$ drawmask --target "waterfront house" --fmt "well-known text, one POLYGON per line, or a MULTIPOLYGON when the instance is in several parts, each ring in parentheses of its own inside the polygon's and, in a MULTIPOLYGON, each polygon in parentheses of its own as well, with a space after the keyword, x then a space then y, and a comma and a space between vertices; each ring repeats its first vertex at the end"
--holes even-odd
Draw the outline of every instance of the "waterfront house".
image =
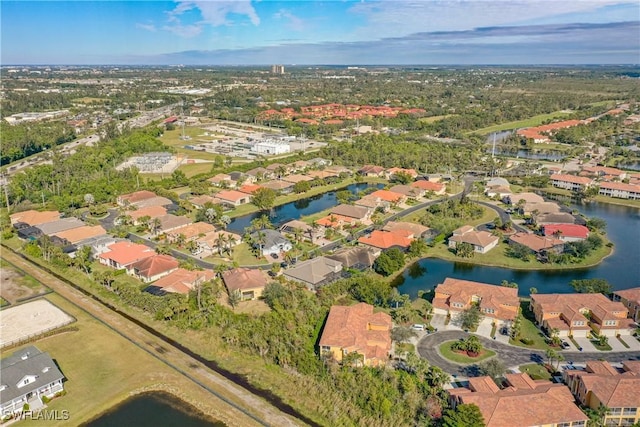
POLYGON ((582 191, 593 184, 593 179, 590 178, 564 174, 555 174, 550 176, 551 184, 555 187, 565 189, 573 191, 582 191))
POLYGON ((359 221, 365 221, 369 219, 373 210, 367 208, 362 206, 358 206, 343 204, 339 204, 341 205, 336 206, 330 210, 330 214, 339 215, 352 218, 359 221))
POLYGON ((299 263, 295 266, 284 271, 284 276, 288 279, 304 284, 311 290, 318 290, 318 288, 340 278, 343 266, 341 262, 335 260, 324 256, 321 256, 305 261, 299 263))
POLYGON ((365 270, 372 267, 376 258, 380 255, 381 251, 376 248, 361 246, 357 246, 353 247, 346 247, 338 250, 333 254, 325 256, 341 263, 345 269, 365 270))
POLYGON ((374 230, 367 236, 363 236, 358 239, 358 243, 382 250, 393 248, 397 248, 403 251, 407 251, 414 238, 412 233, 405 230, 388 231, 374 230))
POLYGON ((455 249, 459 243, 467 243, 473 246, 473 251, 482 254, 486 253, 497 246, 499 242, 499 238, 486 231, 476 231, 471 225, 466 225, 453 231, 453 235, 448 240, 448 247, 455 249))
POLYGON ((236 207, 245 204, 249 203, 251 200, 251 196, 246 193, 234 190, 223 190, 214 195, 224 203, 232 207, 236 207))
POLYGON ((625 305, 629 312, 631 318, 640 324, 640 287, 636 287, 630 289, 622 290, 618 290, 613 292, 613 301, 618 301, 625 305))
POLYGON ((545 253, 549 251, 552 251, 556 253, 562 253, 564 250, 564 241, 553 236, 543 236, 522 232, 513 234, 509 238, 509 244, 519 244, 525 246, 530 249, 533 253, 538 254, 545 253))
POLYGON ((640 185, 635 184, 631 184, 616 182, 602 182, 599 186, 599 194, 610 197, 617 198, 633 200, 640 200, 640 185))
POLYGON ((542 227, 543 235, 547 237, 554 237, 565 242, 581 241, 586 239, 589 235, 589 230, 585 225, 571 224, 547 224, 542 227))
POLYGON ((361 168, 358 171, 359 174, 369 177, 385 177, 386 172, 384 167, 375 165, 366 165, 361 168))
POLYGON ((257 231, 251 234, 251 236, 256 245, 259 246, 262 256, 277 255, 290 251, 293 247, 290 241, 279 232, 274 230, 264 229, 263 230, 257 231))

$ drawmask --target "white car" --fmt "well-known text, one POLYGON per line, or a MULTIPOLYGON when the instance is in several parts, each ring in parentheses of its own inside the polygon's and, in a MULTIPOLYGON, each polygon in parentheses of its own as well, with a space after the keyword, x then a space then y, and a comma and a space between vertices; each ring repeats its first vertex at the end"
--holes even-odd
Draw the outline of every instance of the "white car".
POLYGON ((411 327, 412 330, 417 331, 424 331, 425 329, 425 325, 423 324, 413 324, 411 327))

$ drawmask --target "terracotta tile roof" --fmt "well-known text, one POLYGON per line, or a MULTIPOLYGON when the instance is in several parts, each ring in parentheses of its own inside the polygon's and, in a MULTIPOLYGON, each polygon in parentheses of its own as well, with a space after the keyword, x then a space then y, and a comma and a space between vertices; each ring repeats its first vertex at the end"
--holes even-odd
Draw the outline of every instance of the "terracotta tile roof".
POLYGON ((390 331, 392 327, 392 321, 390 316, 382 312, 373 314, 373 306, 365 303, 360 303, 353 306, 332 306, 329 313, 319 344, 321 346, 336 347, 346 349, 350 352, 355 351, 364 355, 366 359, 386 359, 387 355, 391 349, 391 342, 390 331))
POLYGON ((471 231, 466 228, 461 228, 456 230, 455 230, 453 235, 448 240, 453 241, 459 243, 468 243, 475 246, 485 247, 495 243, 499 241, 499 238, 486 231, 475 231, 472 227, 471 231))
POLYGON ((131 211, 126 211, 126 215, 129 215, 135 222, 139 219, 144 216, 149 216, 150 218, 154 218, 162 216, 167 214, 166 208, 162 206, 150 206, 131 211))
POLYGON ((558 232, 559 232, 561 237, 565 237, 586 239, 589 234, 588 228, 582 225, 572 224, 548 224, 543 226, 543 229, 545 236, 551 236, 558 232))
POLYGON ((282 178, 283 181, 288 181, 286 182, 294 183, 312 181, 313 179, 312 177, 305 175, 295 174, 293 174, 282 178))
POLYGON ((151 288, 156 288, 151 292, 156 293, 161 293, 165 292, 186 294, 196 286, 207 281, 212 280, 215 276, 214 272, 210 270, 204 270, 200 271, 196 270, 192 271, 181 268, 180 268, 154 282, 151 286, 151 288))
POLYGON ((616 168, 599 166, 587 166, 582 168, 582 171, 590 173, 596 175, 605 175, 618 176, 626 174, 626 172, 616 168))
POLYGON ((57 211, 44 211, 28 210, 21 212, 15 213, 10 215, 11 223, 14 224, 20 222, 22 222, 33 226, 55 221, 60 219, 60 213, 57 211))
POLYGON ((631 192, 636 193, 640 193, 640 185, 629 184, 617 182, 603 182, 598 185, 602 189, 607 189, 614 190, 631 192))
POLYGON ((394 174, 401 173, 407 174, 413 178, 415 178, 419 175, 415 169, 407 169, 395 167, 387 169, 387 173, 389 176, 393 176, 394 174))
POLYGON ((188 200, 195 206, 203 206, 207 203, 218 204, 221 202, 218 198, 207 195, 201 195, 199 196, 192 197, 188 200))
POLYGON ((375 197, 377 197, 383 200, 390 202, 398 202, 405 198, 405 196, 406 195, 387 190, 377 190, 370 194, 370 196, 375 197))
POLYGON ((329 171, 327 170, 323 170, 319 171, 312 171, 308 172, 308 175, 315 179, 323 179, 333 177, 338 177, 339 175, 338 173, 329 171))
POLYGON ((253 184, 244 184, 237 190, 240 192, 248 194, 252 194, 263 187, 261 185, 253 184))
POLYGON ((378 230, 374 230, 369 237, 365 236, 359 238, 357 242, 382 249, 386 249, 394 247, 408 248, 412 242, 413 238, 408 237, 406 231, 393 231, 391 232, 378 230))
POLYGON ((81 241, 85 239, 106 235, 106 231, 100 224, 95 226, 85 226, 72 229, 57 233, 54 235, 62 239, 65 239, 71 243, 74 244, 81 241))
POLYGON ((625 374, 616 376, 582 375, 581 381, 589 392, 596 396, 599 401, 605 406, 609 408, 640 408, 640 393, 637 392, 640 388, 640 376, 634 373, 627 373, 625 374))
POLYGON ((202 221, 190 224, 177 228, 168 233, 169 235, 176 236, 180 234, 184 235, 185 239, 188 240, 197 237, 201 234, 205 235, 210 232, 215 231, 215 227, 208 223, 202 221))
POLYGON ((445 184, 427 181, 425 180, 419 180, 410 184, 410 186, 422 189, 426 191, 440 192, 446 188, 445 184))
POLYGON ((470 306, 473 299, 478 299, 481 310, 487 308, 495 310, 493 313, 482 313, 487 316, 505 320, 510 319, 514 319, 517 313, 520 303, 518 296, 518 290, 514 288, 464 280, 450 278, 446 278, 443 283, 438 285, 435 290, 435 297, 432 303, 435 308, 439 308, 445 310, 462 311, 470 306), (453 302, 461 303, 464 307, 452 307, 453 302))
POLYGON ((590 184, 594 181, 592 179, 585 177, 581 177, 573 175, 561 174, 554 174, 549 178, 553 181, 566 182, 575 184, 586 185, 590 184))
POLYGON ((126 266, 139 260, 154 256, 156 254, 154 250, 144 245, 134 243, 127 241, 121 241, 108 246, 109 251, 99 255, 100 258, 107 260, 112 260, 122 266, 126 266))
POLYGON ((390 221, 381 229, 384 231, 399 231, 401 230, 409 232, 412 235, 417 238, 421 236, 428 231, 429 231, 429 227, 423 226, 423 225, 410 222, 402 221, 390 221))
POLYGON ((315 221, 318 225, 329 228, 337 228, 345 224, 352 224, 357 221, 355 218, 337 214, 332 214, 321 218, 315 221))
POLYGON ((359 172, 363 174, 380 174, 384 172, 385 168, 381 166, 373 165, 365 165, 357 172, 359 172))
POLYGON ((516 233, 510 236, 509 240, 516 243, 521 244, 529 248, 535 252, 539 252, 546 249, 550 249, 555 247, 564 245, 564 241, 551 237, 545 237, 534 234, 519 232, 521 233, 516 233))
POLYGON ((156 255, 137 261, 131 264, 128 269, 130 270, 134 269, 139 276, 150 278, 163 273, 176 269, 179 265, 179 261, 173 257, 168 255, 156 255))
POLYGON ((525 203, 540 203, 544 202, 544 198, 541 196, 534 193, 526 192, 525 193, 511 194, 509 197, 512 204, 517 205, 520 200, 524 200, 525 203))
POLYGON ((271 181, 265 182, 261 185, 265 188, 268 188, 276 191, 281 190, 282 190, 293 187, 294 184, 290 182, 283 180, 275 180, 271 181))
POLYGON ((628 301, 632 301, 637 303, 640 304, 640 287, 635 287, 637 288, 634 288, 623 290, 614 291, 613 293, 627 300, 628 301))
POLYGON ((218 184, 222 182, 223 181, 231 181, 231 179, 230 175, 221 173, 217 174, 212 177, 207 179, 207 181, 212 183, 214 184, 218 184))
MULTIPOLYGON (((497 386, 491 387, 488 383, 494 383, 489 377, 485 377, 484 385, 478 392, 463 388, 449 389, 448 394, 461 403, 478 405, 487 427, 527 427, 539 425, 554 425, 566 422, 585 421, 589 418, 575 405, 573 397, 566 386, 545 381, 541 382, 533 381, 525 374, 516 374, 514 375, 507 375, 509 386, 501 390, 497 386)), ((480 384, 483 377, 470 379, 470 383, 480 384)))
POLYGON ((572 319, 587 320, 581 313, 586 310, 593 314, 591 321, 597 325, 599 321, 608 320, 617 320, 622 321, 626 318, 628 311, 626 307, 620 302, 613 302, 603 295, 599 293, 575 293, 571 294, 535 294, 531 295, 532 303, 533 307, 539 307, 542 312, 546 314, 555 313, 561 313, 563 317, 570 320, 572 319))
POLYGON ((232 270, 228 270, 222 273, 222 278, 229 292, 232 292, 236 290, 247 290, 259 288, 264 288, 267 284, 267 279, 263 272, 258 269, 237 268, 232 270))
POLYGON ((155 197, 157 197, 156 193, 150 191, 144 190, 139 191, 128 194, 122 195, 118 197, 119 203, 125 203, 127 202, 132 204, 140 201, 155 197))

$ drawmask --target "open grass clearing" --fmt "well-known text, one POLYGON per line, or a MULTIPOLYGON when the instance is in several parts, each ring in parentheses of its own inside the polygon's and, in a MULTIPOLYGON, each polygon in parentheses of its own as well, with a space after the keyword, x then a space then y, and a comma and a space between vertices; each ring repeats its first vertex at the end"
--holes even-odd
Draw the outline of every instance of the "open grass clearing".
POLYGON ((572 112, 562 111, 555 111, 555 112, 533 116, 527 119, 513 121, 482 128, 468 133, 486 134, 499 131, 506 130, 537 126, 548 120, 559 118, 564 118, 572 114, 572 112))
POLYGON ((530 364, 526 364, 519 367, 520 372, 529 374, 530 377, 534 380, 551 380, 551 375, 545 367, 540 364, 532 363, 530 364))
POLYGON ((529 301, 521 301, 520 305, 522 315, 520 331, 520 336, 516 339, 510 339, 509 343, 516 346, 533 349, 547 350, 551 347, 546 343, 546 338, 540 329, 535 324, 534 314, 529 309, 529 301), (532 344, 526 344, 526 342, 530 342, 532 344))
POLYGON ((454 114, 448 114, 446 115, 442 115, 427 117, 420 118, 419 121, 425 123, 432 123, 449 117, 456 116, 458 115, 454 114))
POLYGON ((439 346, 439 350, 441 355, 445 358, 451 361, 462 364, 474 364, 489 358, 495 356, 496 352, 486 349, 482 349, 477 357, 470 357, 465 354, 456 352, 450 348, 458 341, 446 341, 439 346))
MULTIPOLYGON (((0 259, 1 278, 0 295, 3 301, 11 304, 46 293, 50 290, 44 285, 3 259, 0 259)), ((7 305, 2 303, 2 306, 7 305)))
POLYGON ((231 256, 230 258, 226 252, 221 257, 216 253, 212 256, 205 258, 204 261, 215 263, 222 263, 231 265, 235 263, 241 266, 250 265, 265 265, 269 264, 269 261, 263 257, 256 257, 247 243, 243 242, 233 248, 231 256))

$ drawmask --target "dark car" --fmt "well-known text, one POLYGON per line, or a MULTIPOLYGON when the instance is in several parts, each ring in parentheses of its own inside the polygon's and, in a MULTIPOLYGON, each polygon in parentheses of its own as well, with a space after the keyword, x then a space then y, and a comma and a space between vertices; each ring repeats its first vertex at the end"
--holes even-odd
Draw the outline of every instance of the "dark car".
POLYGON ((274 253, 272 253, 271 256, 273 259, 277 259, 278 258, 278 254, 274 253))
POLYGON ((564 349, 566 349, 570 348, 570 344, 568 342, 564 341, 563 342, 562 340, 561 345, 564 349))

